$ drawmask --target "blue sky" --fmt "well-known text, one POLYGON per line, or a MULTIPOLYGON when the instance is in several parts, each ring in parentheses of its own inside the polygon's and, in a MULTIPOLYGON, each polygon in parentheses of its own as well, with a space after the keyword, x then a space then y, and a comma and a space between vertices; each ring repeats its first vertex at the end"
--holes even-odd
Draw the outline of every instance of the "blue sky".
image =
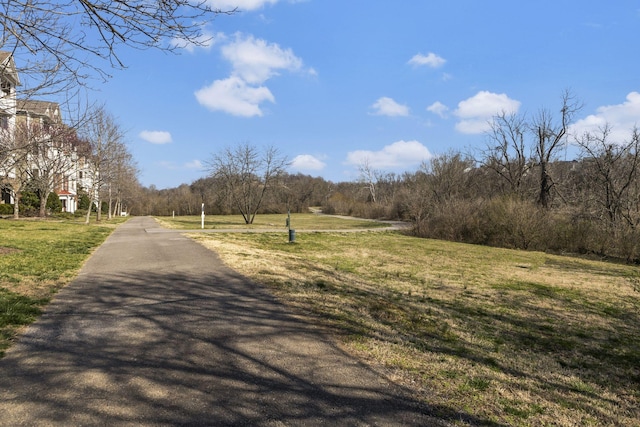
POLYGON ((293 162, 289 172, 321 176, 334 182, 358 179, 358 166, 365 162, 377 170, 400 173, 417 170, 421 162, 449 150, 466 150, 485 145, 487 122, 500 110, 534 114, 541 108, 557 111, 563 90, 569 89, 585 103, 576 123, 576 132, 606 123, 611 124, 618 138, 626 138, 640 117, 640 2, 627 0, 603 1, 403 0, 395 2, 366 0, 208 0, 222 9, 237 6, 243 11, 232 16, 219 16, 203 30, 212 38, 206 47, 186 46, 179 41, 166 41, 183 47, 178 55, 155 51, 121 50, 120 55, 128 69, 112 71, 113 77, 90 96, 106 105, 126 131, 128 144, 139 165, 142 185, 168 189, 206 176, 205 161, 222 148, 245 142, 260 147, 275 146, 293 162))

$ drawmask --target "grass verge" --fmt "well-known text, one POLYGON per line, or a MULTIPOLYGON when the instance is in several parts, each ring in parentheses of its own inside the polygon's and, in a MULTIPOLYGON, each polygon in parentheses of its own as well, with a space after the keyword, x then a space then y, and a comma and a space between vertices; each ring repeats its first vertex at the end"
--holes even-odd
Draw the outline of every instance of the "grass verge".
POLYGON ((124 220, 119 218, 106 223, 86 225, 82 222, 71 220, 50 220, 31 219, 17 220, 0 220, 0 317, 0 357, 2 357, 20 329, 34 321, 39 315, 42 309, 59 289, 71 281, 94 248, 100 245, 112 231, 116 225, 124 220))
POLYGON ((217 252, 229 266, 274 290, 283 301, 335 331, 343 347, 413 391, 442 417, 461 425, 508 425, 513 426, 640 425, 640 293, 636 287, 640 273, 636 267, 528 252, 499 249, 414 238, 391 232, 375 233, 302 233, 295 243, 286 243, 278 233, 252 234, 192 234, 193 238, 217 252))
MULTIPOLYGON (((377 229, 387 227, 386 223, 371 220, 310 214, 291 214, 291 228, 302 231, 307 230, 336 230, 359 229, 377 229)), ((205 215, 204 229, 281 229, 284 233, 287 229, 286 224, 287 214, 263 214, 256 216, 253 224, 245 224, 243 217, 239 215, 205 215)), ((175 229, 200 229, 202 225, 201 216, 180 216, 176 217, 156 217, 157 221, 165 227, 175 229)))

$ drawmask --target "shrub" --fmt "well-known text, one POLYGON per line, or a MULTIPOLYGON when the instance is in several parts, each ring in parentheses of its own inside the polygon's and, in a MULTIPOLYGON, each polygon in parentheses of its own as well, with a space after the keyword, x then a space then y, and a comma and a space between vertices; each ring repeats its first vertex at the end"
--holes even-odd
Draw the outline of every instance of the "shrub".
POLYGON ((549 224, 549 220, 547 212, 531 201, 521 200, 511 197, 492 198, 487 207, 485 221, 485 227, 489 240, 489 245, 521 249, 546 249, 545 231, 549 224))
POLYGON ((91 203, 89 196, 85 193, 84 193, 80 195, 80 196, 78 204, 78 209, 81 209, 85 211, 88 209, 91 203))
POLYGON ((19 204, 19 208, 21 215, 26 216, 37 216, 39 211, 40 203, 39 198, 35 192, 29 191, 24 191, 21 195, 19 204))
POLYGON ((55 192, 51 192, 48 196, 46 203, 46 207, 48 211, 53 213, 57 213, 62 211, 62 203, 59 198, 57 194, 55 192))
POLYGON ((0 204, 0 215, 9 215, 13 214, 14 206, 13 204, 0 204))

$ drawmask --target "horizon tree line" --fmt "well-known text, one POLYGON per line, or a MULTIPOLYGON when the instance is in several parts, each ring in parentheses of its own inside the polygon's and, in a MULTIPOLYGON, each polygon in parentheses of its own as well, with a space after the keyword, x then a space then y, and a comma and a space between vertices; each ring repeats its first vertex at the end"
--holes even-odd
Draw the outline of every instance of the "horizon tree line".
POLYGON ((570 135, 569 131, 581 104, 571 92, 565 91, 555 112, 545 109, 532 116, 501 113, 494 117, 485 145, 471 153, 453 150, 435 157, 421 165, 417 171, 395 174, 373 169, 367 162, 361 164, 359 180, 350 182, 333 183, 322 178, 283 172, 286 159, 278 158, 278 171, 264 180, 262 175, 249 168, 234 169, 226 176, 220 172, 235 158, 240 152, 256 154, 260 151, 247 143, 212 154, 208 176, 174 189, 144 189, 139 207, 141 214, 176 215, 196 215, 204 202, 208 214, 305 212, 312 206, 322 207, 323 212, 372 218, 410 221, 415 236, 521 249, 579 253, 618 258, 631 262, 640 262, 640 178, 638 174, 640 133, 637 128, 630 129, 626 140, 612 140, 610 125, 579 135, 570 135), (231 187, 240 188, 239 182, 261 195, 259 203, 251 205, 253 209, 242 209, 231 187), (561 154, 569 144, 579 148, 579 155, 573 160, 561 160, 561 154), (236 180, 234 186, 229 186, 230 179, 236 180))

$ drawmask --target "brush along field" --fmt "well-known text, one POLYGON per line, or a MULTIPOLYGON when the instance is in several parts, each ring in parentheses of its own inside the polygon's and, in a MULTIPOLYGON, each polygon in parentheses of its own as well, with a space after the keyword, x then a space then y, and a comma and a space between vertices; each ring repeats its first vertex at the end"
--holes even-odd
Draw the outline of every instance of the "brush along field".
POLYGON ((415 391, 438 415, 457 425, 563 426, 640 425, 640 272, 637 267, 529 252, 516 251, 413 238, 395 232, 337 233, 299 233, 295 243, 289 243, 281 233, 247 234, 191 234, 192 238, 218 253, 229 266, 269 287, 286 303, 314 322, 324 324, 336 334, 341 346, 397 382, 415 391))
POLYGON ((115 225, 124 221, 119 218, 107 224, 95 225, 85 225, 81 222, 70 220, 44 220, 38 219, 0 220, 0 358, 20 329, 34 321, 55 293, 74 278, 82 265, 93 250, 102 243, 113 230, 115 225))

